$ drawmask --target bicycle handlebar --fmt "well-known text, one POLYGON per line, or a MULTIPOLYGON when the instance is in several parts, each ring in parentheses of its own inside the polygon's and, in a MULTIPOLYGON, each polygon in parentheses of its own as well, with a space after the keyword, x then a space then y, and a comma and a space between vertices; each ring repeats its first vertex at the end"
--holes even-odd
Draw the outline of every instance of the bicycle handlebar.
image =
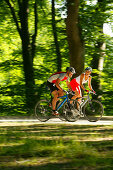
MULTIPOLYGON (((69 91, 63 90, 63 92, 66 92, 64 93, 69 94, 76 95, 74 91, 69 91)), ((89 91, 88 94, 91 94, 98 95, 92 91, 89 91)))
POLYGON ((75 95, 74 91, 69 91, 63 90, 66 94, 70 94, 75 95))
POLYGON ((91 94, 98 95, 92 91, 89 91, 88 94, 91 94))

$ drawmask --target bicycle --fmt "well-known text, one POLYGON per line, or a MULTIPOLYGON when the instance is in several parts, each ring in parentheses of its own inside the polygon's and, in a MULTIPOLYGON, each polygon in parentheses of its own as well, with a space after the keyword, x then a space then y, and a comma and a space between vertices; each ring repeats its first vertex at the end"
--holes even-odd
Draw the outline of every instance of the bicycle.
MULTIPOLYGON (((57 105, 56 104, 56 109, 59 113, 59 116, 58 117, 62 120, 66 120, 65 114, 66 112, 71 113, 72 113, 73 117, 74 115, 74 119, 75 121, 75 117, 78 117, 76 116, 81 114, 77 112, 80 112, 76 109, 77 105, 75 108, 75 104, 70 104, 69 94, 72 94, 73 96, 73 93, 69 91, 67 92, 68 91, 63 91, 67 94, 66 95, 58 97, 59 99, 63 99, 63 101, 59 101, 57 105)), ((50 106, 51 104, 51 100, 45 99, 41 99, 43 100, 38 101, 35 106, 35 115, 37 118, 39 120, 43 122, 47 121, 48 120, 53 117, 52 114, 52 107, 50 106)), ((68 116, 69 118, 69 115, 68 116)), ((71 118, 70 119, 71 121, 71 118)))
POLYGON ((72 122, 76 121, 77 120, 81 117, 85 117, 88 121, 92 122, 96 122, 102 118, 104 111, 104 109, 100 101, 96 100, 90 98, 90 94, 94 94, 97 95, 94 92, 90 91, 87 96, 79 98, 76 99, 75 102, 77 106, 78 104, 77 109, 79 109, 80 113, 80 116, 78 117, 74 117, 73 115, 73 119, 70 119, 70 116, 68 116, 68 112, 66 112, 66 116, 65 116, 67 121, 72 122), (79 104, 78 99, 81 99, 82 102, 80 103, 79 104))

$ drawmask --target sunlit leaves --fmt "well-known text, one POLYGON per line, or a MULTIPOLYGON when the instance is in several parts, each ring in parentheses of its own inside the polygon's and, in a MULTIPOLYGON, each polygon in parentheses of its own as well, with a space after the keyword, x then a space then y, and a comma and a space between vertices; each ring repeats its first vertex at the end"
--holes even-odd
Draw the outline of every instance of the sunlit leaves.
MULTIPOLYGON (((24 85, 25 83, 23 73, 23 63, 22 56, 21 41, 9 9, 6 5, 5 1, 0 0, 0 72, 1 102, 1 106, 8 110, 9 105, 11 111, 11 106, 23 107, 24 101, 24 85)), ((112 0, 104 0, 101 10, 98 5, 96 0, 80 0, 79 17, 81 32, 82 39, 84 40, 85 46, 85 66, 89 66, 91 64, 92 58, 95 54, 98 55, 99 53, 98 49, 94 47, 98 46, 97 40, 104 41, 106 42, 106 55, 104 58, 104 68, 102 74, 97 69, 92 72, 101 74, 102 79, 101 78, 102 89, 106 94, 105 99, 109 100, 113 99, 109 95, 113 88, 113 41, 110 37, 106 36, 102 36, 102 27, 100 27, 103 23, 107 23, 111 24, 113 20, 113 5, 112 0)), ((38 32, 35 45, 36 45, 36 51, 33 64, 35 71, 35 79, 37 91, 40 93, 40 85, 44 83, 51 74, 57 70, 56 61, 56 53, 55 49, 51 23, 51 0, 37 0, 38 24, 38 32)), ((62 71, 65 71, 65 67, 69 66, 69 51, 67 42, 66 29, 65 21, 66 21, 66 0, 55 0, 56 14, 56 23, 57 27, 58 39, 62 56, 62 62, 63 64, 62 71), (63 17, 63 11, 65 14, 63 17)), ((35 0, 29 0, 29 10, 28 14, 29 24, 29 31, 30 35, 34 35, 34 10, 33 8, 35 0)), ((12 1, 10 0, 11 4, 15 9, 16 14, 18 17, 18 1, 14 0, 12 1)), ((18 19, 19 22, 19 16, 18 19)))

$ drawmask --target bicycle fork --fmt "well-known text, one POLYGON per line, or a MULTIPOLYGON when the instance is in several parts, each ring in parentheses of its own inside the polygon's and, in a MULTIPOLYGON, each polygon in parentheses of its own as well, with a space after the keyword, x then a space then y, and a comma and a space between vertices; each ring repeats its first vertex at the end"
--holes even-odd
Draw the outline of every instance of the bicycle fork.
POLYGON ((90 109, 91 107, 92 112, 95 112, 95 109, 92 104, 91 99, 89 102, 90 109))

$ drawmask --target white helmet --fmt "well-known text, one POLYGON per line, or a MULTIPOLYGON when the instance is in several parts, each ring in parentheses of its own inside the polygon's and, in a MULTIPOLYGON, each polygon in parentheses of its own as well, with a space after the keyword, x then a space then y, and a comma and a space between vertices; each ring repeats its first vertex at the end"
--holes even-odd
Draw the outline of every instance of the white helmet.
POLYGON ((67 67, 66 70, 66 72, 69 71, 73 73, 73 74, 76 73, 75 69, 72 67, 67 67))
POLYGON ((92 72, 92 68, 90 67, 86 67, 85 70, 86 72, 87 70, 92 72))

